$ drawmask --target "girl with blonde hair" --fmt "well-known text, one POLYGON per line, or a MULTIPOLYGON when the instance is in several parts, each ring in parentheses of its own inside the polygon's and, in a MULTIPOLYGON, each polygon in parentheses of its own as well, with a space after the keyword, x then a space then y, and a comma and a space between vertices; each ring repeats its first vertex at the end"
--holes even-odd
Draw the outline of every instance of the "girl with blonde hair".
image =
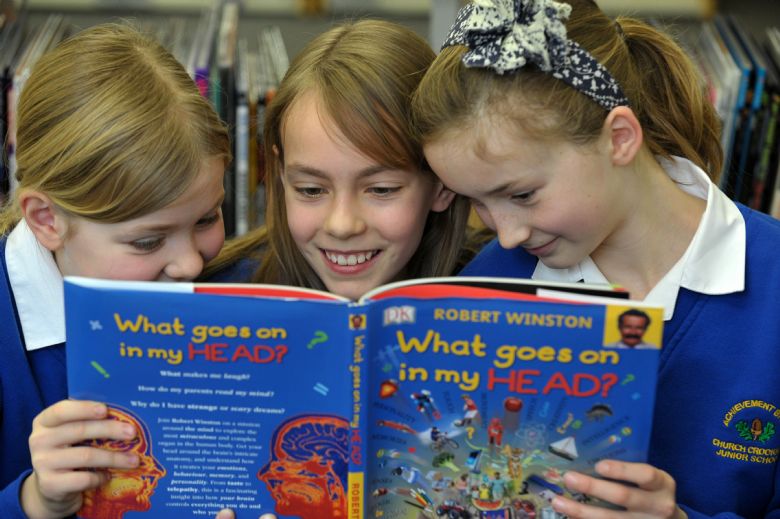
POLYGON ((66 40, 39 60, 24 86, 18 104, 17 188, 11 203, 0 215, 0 356, 0 509, 5 517, 53 518, 69 516, 81 508, 83 492, 107 482, 109 469, 133 468, 140 462, 137 454, 112 452, 84 444, 91 439, 129 440, 139 433, 129 424, 107 418, 106 404, 66 399, 63 275, 132 280, 190 280, 199 275, 205 263, 217 255, 225 239, 221 211, 224 167, 231 158, 227 130, 179 63, 157 43, 126 26, 106 24, 87 29, 66 40))

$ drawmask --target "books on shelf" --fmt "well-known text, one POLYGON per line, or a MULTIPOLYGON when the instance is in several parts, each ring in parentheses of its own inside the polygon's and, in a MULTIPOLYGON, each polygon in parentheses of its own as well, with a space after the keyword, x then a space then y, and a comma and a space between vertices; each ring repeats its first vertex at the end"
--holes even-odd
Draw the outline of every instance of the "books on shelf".
MULTIPOLYGON (((263 222, 264 203, 262 141, 262 123, 265 104, 270 101, 289 64, 289 59, 279 27, 268 25, 242 34, 237 20, 247 5, 236 0, 210 0, 199 17, 188 20, 178 17, 164 19, 165 23, 141 18, 141 25, 150 25, 152 30, 185 66, 203 95, 211 100, 228 125, 234 143, 243 138, 244 125, 239 125, 235 75, 240 72, 235 50, 245 44, 248 67, 249 144, 234 152, 235 161, 226 173, 226 200, 224 210, 228 235, 237 235, 263 222), (248 165, 248 182, 244 182, 243 171, 232 171, 245 159, 248 165)), ((775 113, 779 90, 777 83, 778 27, 770 20, 765 30, 751 32, 746 29, 745 16, 723 14, 691 22, 688 36, 682 42, 694 59, 707 83, 711 99, 722 122, 721 144, 725 155, 724 167, 720 174, 720 187, 731 197, 761 211, 780 217, 780 189, 778 157, 780 142, 775 113)), ((0 154, 0 203, 9 195, 15 167, 14 105, 18 87, 23 84, 26 64, 40 50, 43 34, 61 38, 44 27, 50 20, 30 19, 22 7, 15 16, 5 16, 0 30, 0 87, 0 138, 4 144, 4 153, 0 154)), ((697 0, 686 6, 702 12, 712 12, 711 0, 697 0)), ((649 15, 667 11, 668 7, 653 5, 643 12, 649 15)), ((73 30, 66 22, 59 29, 73 30)))
POLYGON ((762 210, 769 213, 776 218, 780 218, 780 141, 778 128, 780 121, 780 27, 767 28, 764 48, 768 66, 767 95, 770 114, 768 129, 772 136, 767 141, 762 151, 761 159, 762 165, 768 168, 766 187, 768 192, 762 199, 762 210))
POLYGON ((711 99, 722 122, 721 141, 725 159, 719 185, 730 197, 757 210, 780 216, 780 201, 776 195, 778 172, 777 158, 780 142, 776 128, 780 91, 778 62, 773 51, 773 37, 775 28, 768 28, 765 35, 754 34, 747 31, 741 18, 734 15, 718 15, 712 20, 696 25, 681 37, 681 42, 693 59, 706 83, 711 99))
POLYGON ((106 487, 87 494, 81 517, 119 517, 120 511, 148 509, 147 518, 211 516, 224 505, 235 509, 240 517, 257 517, 267 512, 300 518, 388 516, 406 518, 508 513, 521 509, 540 517, 555 517, 548 499, 566 492, 561 475, 570 468, 587 472, 602 458, 644 461, 649 440, 663 322, 661 309, 626 299, 627 293, 611 287, 473 278, 446 278, 397 283, 379 288, 355 303, 324 292, 282 286, 145 283, 66 278, 69 396, 107 402, 115 419, 135 424, 140 434, 131 442, 103 442, 103 448, 134 452, 143 459, 139 470, 115 471, 106 487), (641 344, 633 348, 620 347, 619 317, 627 310, 626 318, 650 324, 626 343, 641 344))

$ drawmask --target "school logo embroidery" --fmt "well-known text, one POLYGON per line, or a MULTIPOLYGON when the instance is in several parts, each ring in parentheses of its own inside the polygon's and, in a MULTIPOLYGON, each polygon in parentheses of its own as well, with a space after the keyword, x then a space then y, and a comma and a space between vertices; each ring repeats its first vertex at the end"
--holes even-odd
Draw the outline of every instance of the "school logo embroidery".
POLYGON ((714 454, 720 457, 743 462, 763 464, 771 464, 776 463, 780 449, 770 447, 777 442, 770 441, 775 437, 777 430, 777 424, 780 419, 780 410, 776 405, 760 400, 744 400, 731 406, 724 415, 722 423, 729 432, 720 438, 713 438, 712 443, 715 450, 714 454))
POLYGON ((735 427, 741 438, 748 440, 757 441, 761 443, 765 443, 775 435, 775 425, 771 422, 762 423, 762 421, 758 418, 754 418, 749 426, 747 420, 741 420, 736 423, 735 427))

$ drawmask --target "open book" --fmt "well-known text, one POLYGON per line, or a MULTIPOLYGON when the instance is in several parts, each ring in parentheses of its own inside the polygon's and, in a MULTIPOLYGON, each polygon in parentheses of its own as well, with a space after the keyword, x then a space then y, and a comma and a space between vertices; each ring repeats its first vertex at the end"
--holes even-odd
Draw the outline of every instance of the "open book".
POLYGON ((663 322, 661 309, 626 299, 627 293, 610 287, 485 278, 445 278, 410 281, 380 287, 357 302, 313 290, 281 286, 147 283, 65 278, 69 393, 72 397, 107 402, 114 418, 135 424, 140 433, 132 442, 100 442, 106 448, 135 452, 143 460, 138 470, 116 471, 107 486, 87 494, 79 517, 107 519, 129 517, 211 517, 222 507, 232 507, 241 519, 269 513, 305 519, 383 517, 556 517, 549 504, 554 495, 566 493, 561 477, 569 468, 589 472, 596 461, 606 458, 644 461, 649 438, 663 322), (624 312, 645 326, 632 339, 621 339, 619 319, 624 312))

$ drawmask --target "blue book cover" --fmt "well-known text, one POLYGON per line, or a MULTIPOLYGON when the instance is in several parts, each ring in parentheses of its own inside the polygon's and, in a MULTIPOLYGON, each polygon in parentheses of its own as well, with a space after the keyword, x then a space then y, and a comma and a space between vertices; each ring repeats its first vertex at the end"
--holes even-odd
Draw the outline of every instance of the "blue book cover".
MULTIPOLYGON (((347 455, 347 416, 351 406, 351 386, 347 371, 351 358, 351 332, 347 325, 347 306, 342 302, 303 299, 292 303, 272 298, 256 298, 234 291, 233 296, 194 292, 192 284, 74 282, 71 278, 65 284, 69 396, 108 403, 113 418, 135 424, 140 434, 131 442, 94 442, 110 449, 136 453, 141 459, 139 470, 113 471, 109 484, 85 495, 84 506, 77 516, 86 519, 214 517, 222 507, 234 508, 239 518, 255 518, 286 506, 284 487, 293 487, 292 494, 306 500, 315 517, 338 517, 345 506, 347 455)), ((286 517, 295 517, 296 503, 292 502, 286 517)))
POLYGON ((69 395, 109 403, 113 418, 134 423, 140 432, 134 442, 93 441, 102 448, 136 452, 143 461, 138 470, 113 472, 109 484, 87 494, 79 518, 213 517, 221 507, 234 508, 239 519, 274 513, 280 518, 447 517, 518 517, 519 513, 556 518, 549 504, 554 495, 568 495, 561 478, 570 469, 592 473, 593 464, 605 457, 644 462, 649 440, 663 322, 661 309, 633 301, 564 293, 565 285, 508 292, 506 279, 491 288, 489 282, 455 285, 417 282, 379 290, 357 303, 306 290, 246 285, 205 285, 114 282, 66 278, 69 395), (641 330, 625 333, 638 318, 641 330))
POLYGON ((365 517, 417 518, 422 517, 558 517, 549 504, 556 494, 587 501, 587 496, 569 494, 561 480, 567 469, 593 473, 592 466, 603 458, 645 462, 650 433, 663 320, 660 308, 636 308, 637 303, 625 300, 604 304, 581 304, 549 301, 446 297, 428 300, 391 298, 373 302, 367 309, 369 329, 365 357, 367 395, 364 399, 366 478, 365 517), (644 313, 651 319, 640 344, 632 348, 620 347, 619 316, 630 309, 630 314, 644 313))

